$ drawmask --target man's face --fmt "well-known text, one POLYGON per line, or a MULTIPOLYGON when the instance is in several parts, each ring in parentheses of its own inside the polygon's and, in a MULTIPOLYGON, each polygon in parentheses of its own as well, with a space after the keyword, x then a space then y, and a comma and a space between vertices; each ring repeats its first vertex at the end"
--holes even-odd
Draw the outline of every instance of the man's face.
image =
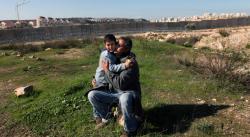
POLYGON ((122 53, 126 53, 128 50, 126 46, 125 45, 125 41, 121 39, 119 39, 118 42, 119 45, 116 51, 118 55, 121 55, 122 53))
POLYGON ((115 51, 116 45, 114 41, 106 41, 105 43, 105 47, 108 52, 112 52, 115 51))

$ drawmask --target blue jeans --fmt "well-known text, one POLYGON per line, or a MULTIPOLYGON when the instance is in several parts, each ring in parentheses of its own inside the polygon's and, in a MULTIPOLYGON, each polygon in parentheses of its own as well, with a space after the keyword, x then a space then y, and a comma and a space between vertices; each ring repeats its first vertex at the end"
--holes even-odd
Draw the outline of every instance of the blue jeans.
POLYGON ((135 117, 134 110, 134 100, 139 97, 138 96, 136 92, 132 91, 121 92, 117 92, 103 91, 94 90, 90 92, 89 91, 88 98, 93 107, 93 109, 94 117, 98 117, 106 119, 109 119, 112 104, 119 104, 121 108, 122 113, 124 117, 124 122, 125 122, 124 126, 124 130, 128 132, 132 132, 136 131, 137 127, 138 127, 138 123, 135 117))

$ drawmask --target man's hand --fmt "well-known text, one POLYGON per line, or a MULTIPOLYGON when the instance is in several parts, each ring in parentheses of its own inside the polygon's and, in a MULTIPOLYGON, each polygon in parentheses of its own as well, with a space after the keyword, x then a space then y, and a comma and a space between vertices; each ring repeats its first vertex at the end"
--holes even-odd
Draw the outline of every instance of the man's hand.
POLYGON ((109 62, 104 60, 102 62, 102 67, 105 72, 109 71, 109 62))
POLYGON ((132 59, 127 59, 124 64, 125 64, 125 67, 126 69, 131 68, 134 64, 134 60, 132 59))

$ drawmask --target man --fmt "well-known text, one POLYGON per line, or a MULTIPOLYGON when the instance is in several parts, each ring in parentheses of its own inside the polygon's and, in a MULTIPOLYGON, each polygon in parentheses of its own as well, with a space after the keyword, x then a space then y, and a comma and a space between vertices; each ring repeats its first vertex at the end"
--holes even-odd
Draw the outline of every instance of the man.
POLYGON ((94 115, 98 117, 95 118, 101 120, 97 124, 96 128, 102 127, 102 126, 107 124, 110 117, 110 110, 113 103, 119 104, 124 118, 124 131, 121 137, 132 136, 136 136, 137 130, 140 125, 140 121, 142 118, 141 95, 141 91, 139 79, 139 68, 137 63, 135 59, 135 55, 131 52, 132 46, 132 42, 130 38, 121 37, 119 40, 119 46, 116 54, 120 59, 121 63, 127 61, 125 60, 130 59, 131 63, 129 68, 125 70, 118 74, 112 73, 114 72, 109 71, 109 63, 104 61, 102 65, 105 72, 107 79, 114 89, 115 90, 103 91, 93 90, 88 94, 88 98, 93 107, 94 111, 94 115))

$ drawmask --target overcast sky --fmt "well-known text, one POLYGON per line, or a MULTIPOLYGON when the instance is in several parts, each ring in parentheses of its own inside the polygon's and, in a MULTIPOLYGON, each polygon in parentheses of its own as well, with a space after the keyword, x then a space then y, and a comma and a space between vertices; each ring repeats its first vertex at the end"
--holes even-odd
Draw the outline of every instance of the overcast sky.
MULTIPOLYGON (((138 18, 145 18, 147 19, 165 17, 170 17, 184 16, 201 15, 205 12, 222 13, 245 12, 250 15, 250 0, 26 0, 30 2, 20 8, 20 15, 21 19, 34 19, 39 16, 52 17, 115 17, 138 18)), ((17 16, 15 6, 18 1, 21 2, 22 0, 0 0, 0 20, 13 19, 17 19, 17 16)))

